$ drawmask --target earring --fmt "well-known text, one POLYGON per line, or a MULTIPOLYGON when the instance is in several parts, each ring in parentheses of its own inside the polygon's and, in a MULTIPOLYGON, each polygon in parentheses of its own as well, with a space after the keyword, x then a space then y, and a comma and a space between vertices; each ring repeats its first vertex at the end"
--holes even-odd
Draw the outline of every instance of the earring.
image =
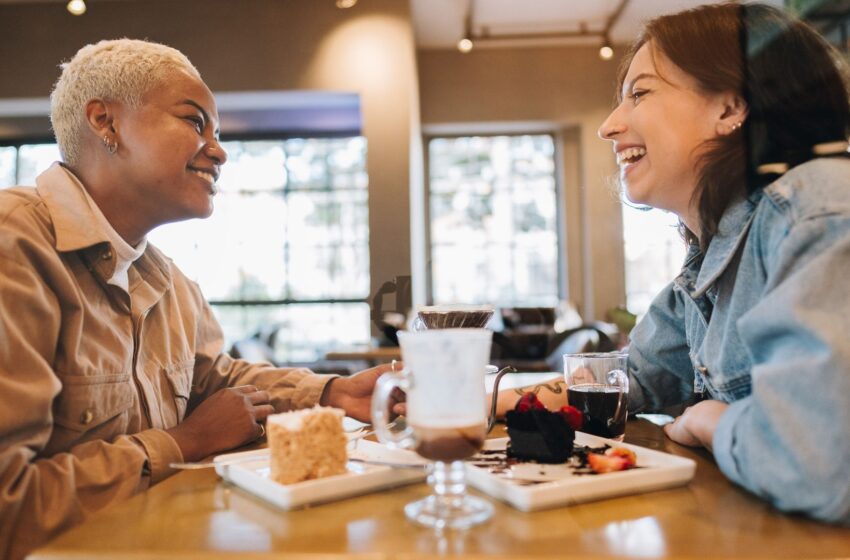
POLYGON ((731 131, 733 132, 739 129, 743 126, 743 121, 740 121, 731 125, 731 131))
POLYGON ((118 144, 117 140, 112 142, 107 135, 103 135, 102 142, 109 154, 113 155, 117 152, 118 144))

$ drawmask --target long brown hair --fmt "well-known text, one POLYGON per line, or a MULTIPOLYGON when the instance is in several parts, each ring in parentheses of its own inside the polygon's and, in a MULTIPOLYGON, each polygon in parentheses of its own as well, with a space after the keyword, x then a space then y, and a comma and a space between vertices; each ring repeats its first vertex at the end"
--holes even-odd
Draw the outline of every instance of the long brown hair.
POLYGON ((715 138, 704 143, 698 157, 698 180, 694 193, 699 215, 700 232, 683 231, 688 242, 699 242, 703 251, 716 233, 721 216, 731 202, 765 186, 777 176, 761 173, 759 168, 768 163, 785 163, 790 168, 816 157, 811 148, 817 144, 846 140, 850 134, 850 104, 846 66, 837 51, 809 26, 768 5, 728 3, 704 6, 651 20, 625 57, 620 69, 619 82, 621 87, 631 61, 639 48, 648 43, 654 52, 661 52, 675 65, 694 78, 705 93, 736 92, 747 102, 749 112, 742 128, 728 135, 715 138))

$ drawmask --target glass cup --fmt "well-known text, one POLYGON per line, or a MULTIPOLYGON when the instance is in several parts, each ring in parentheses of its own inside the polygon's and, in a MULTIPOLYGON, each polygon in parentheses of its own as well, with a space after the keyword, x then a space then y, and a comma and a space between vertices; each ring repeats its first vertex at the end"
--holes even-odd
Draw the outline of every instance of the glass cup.
POLYGON ((581 431, 606 438, 622 441, 624 437, 628 407, 629 382, 627 372, 627 352, 612 352, 610 353, 593 353, 563 354, 568 403, 581 411, 584 416, 584 423, 581 431))
POLYGON ((467 495, 463 459, 470 457, 482 448, 486 435, 488 422, 484 376, 490 352, 492 332, 485 329, 462 328, 399 332, 399 339, 405 368, 400 372, 387 373, 378 379, 372 402, 372 419, 378 439, 390 447, 412 449, 424 458, 434 461, 427 477, 433 493, 424 499, 405 505, 405 513, 409 519, 422 525, 439 529, 447 528, 464 529, 487 520, 492 516, 493 506, 485 500, 467 495), (396 387, 406 392, 407 427, 399 432, 392 432, 387 428, 389 399, 396 387))

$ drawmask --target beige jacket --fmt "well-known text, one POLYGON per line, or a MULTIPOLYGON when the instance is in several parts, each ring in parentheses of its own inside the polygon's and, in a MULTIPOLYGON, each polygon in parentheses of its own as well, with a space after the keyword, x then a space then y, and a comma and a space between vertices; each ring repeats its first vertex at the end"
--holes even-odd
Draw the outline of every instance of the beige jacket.
POLYGON ((178 424, 199 402, 222 387, 252 383, 270 391, 277 411, 316 404, 330 376, 318 376, 304 369, 277 369, 268 364, 250 364, 222 354, 223 334, 200 290, 154 247, 150 245, 129 270, 129 293, 106 282, 115 267, 112 249, 92 212, 91 199, 74 176, 57 163, 37 178, 37 187, 0 190, 0 521, 0 558, 17 558, 59 532, 85 519, 89 514, 140 491, 170 475, 169 462, 182 460, 181 451, 165 430, 178 424))

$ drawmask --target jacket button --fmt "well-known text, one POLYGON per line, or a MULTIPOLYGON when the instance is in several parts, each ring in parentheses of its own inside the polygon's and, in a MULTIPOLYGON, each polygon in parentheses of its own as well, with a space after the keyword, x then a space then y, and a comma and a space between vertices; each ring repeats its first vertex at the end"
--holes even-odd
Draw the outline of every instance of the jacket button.
POLYGON ((91 409, 86 409, 81 415, 80 420, 81 424, 86 425, 92 422, 94 415, 91 409))

